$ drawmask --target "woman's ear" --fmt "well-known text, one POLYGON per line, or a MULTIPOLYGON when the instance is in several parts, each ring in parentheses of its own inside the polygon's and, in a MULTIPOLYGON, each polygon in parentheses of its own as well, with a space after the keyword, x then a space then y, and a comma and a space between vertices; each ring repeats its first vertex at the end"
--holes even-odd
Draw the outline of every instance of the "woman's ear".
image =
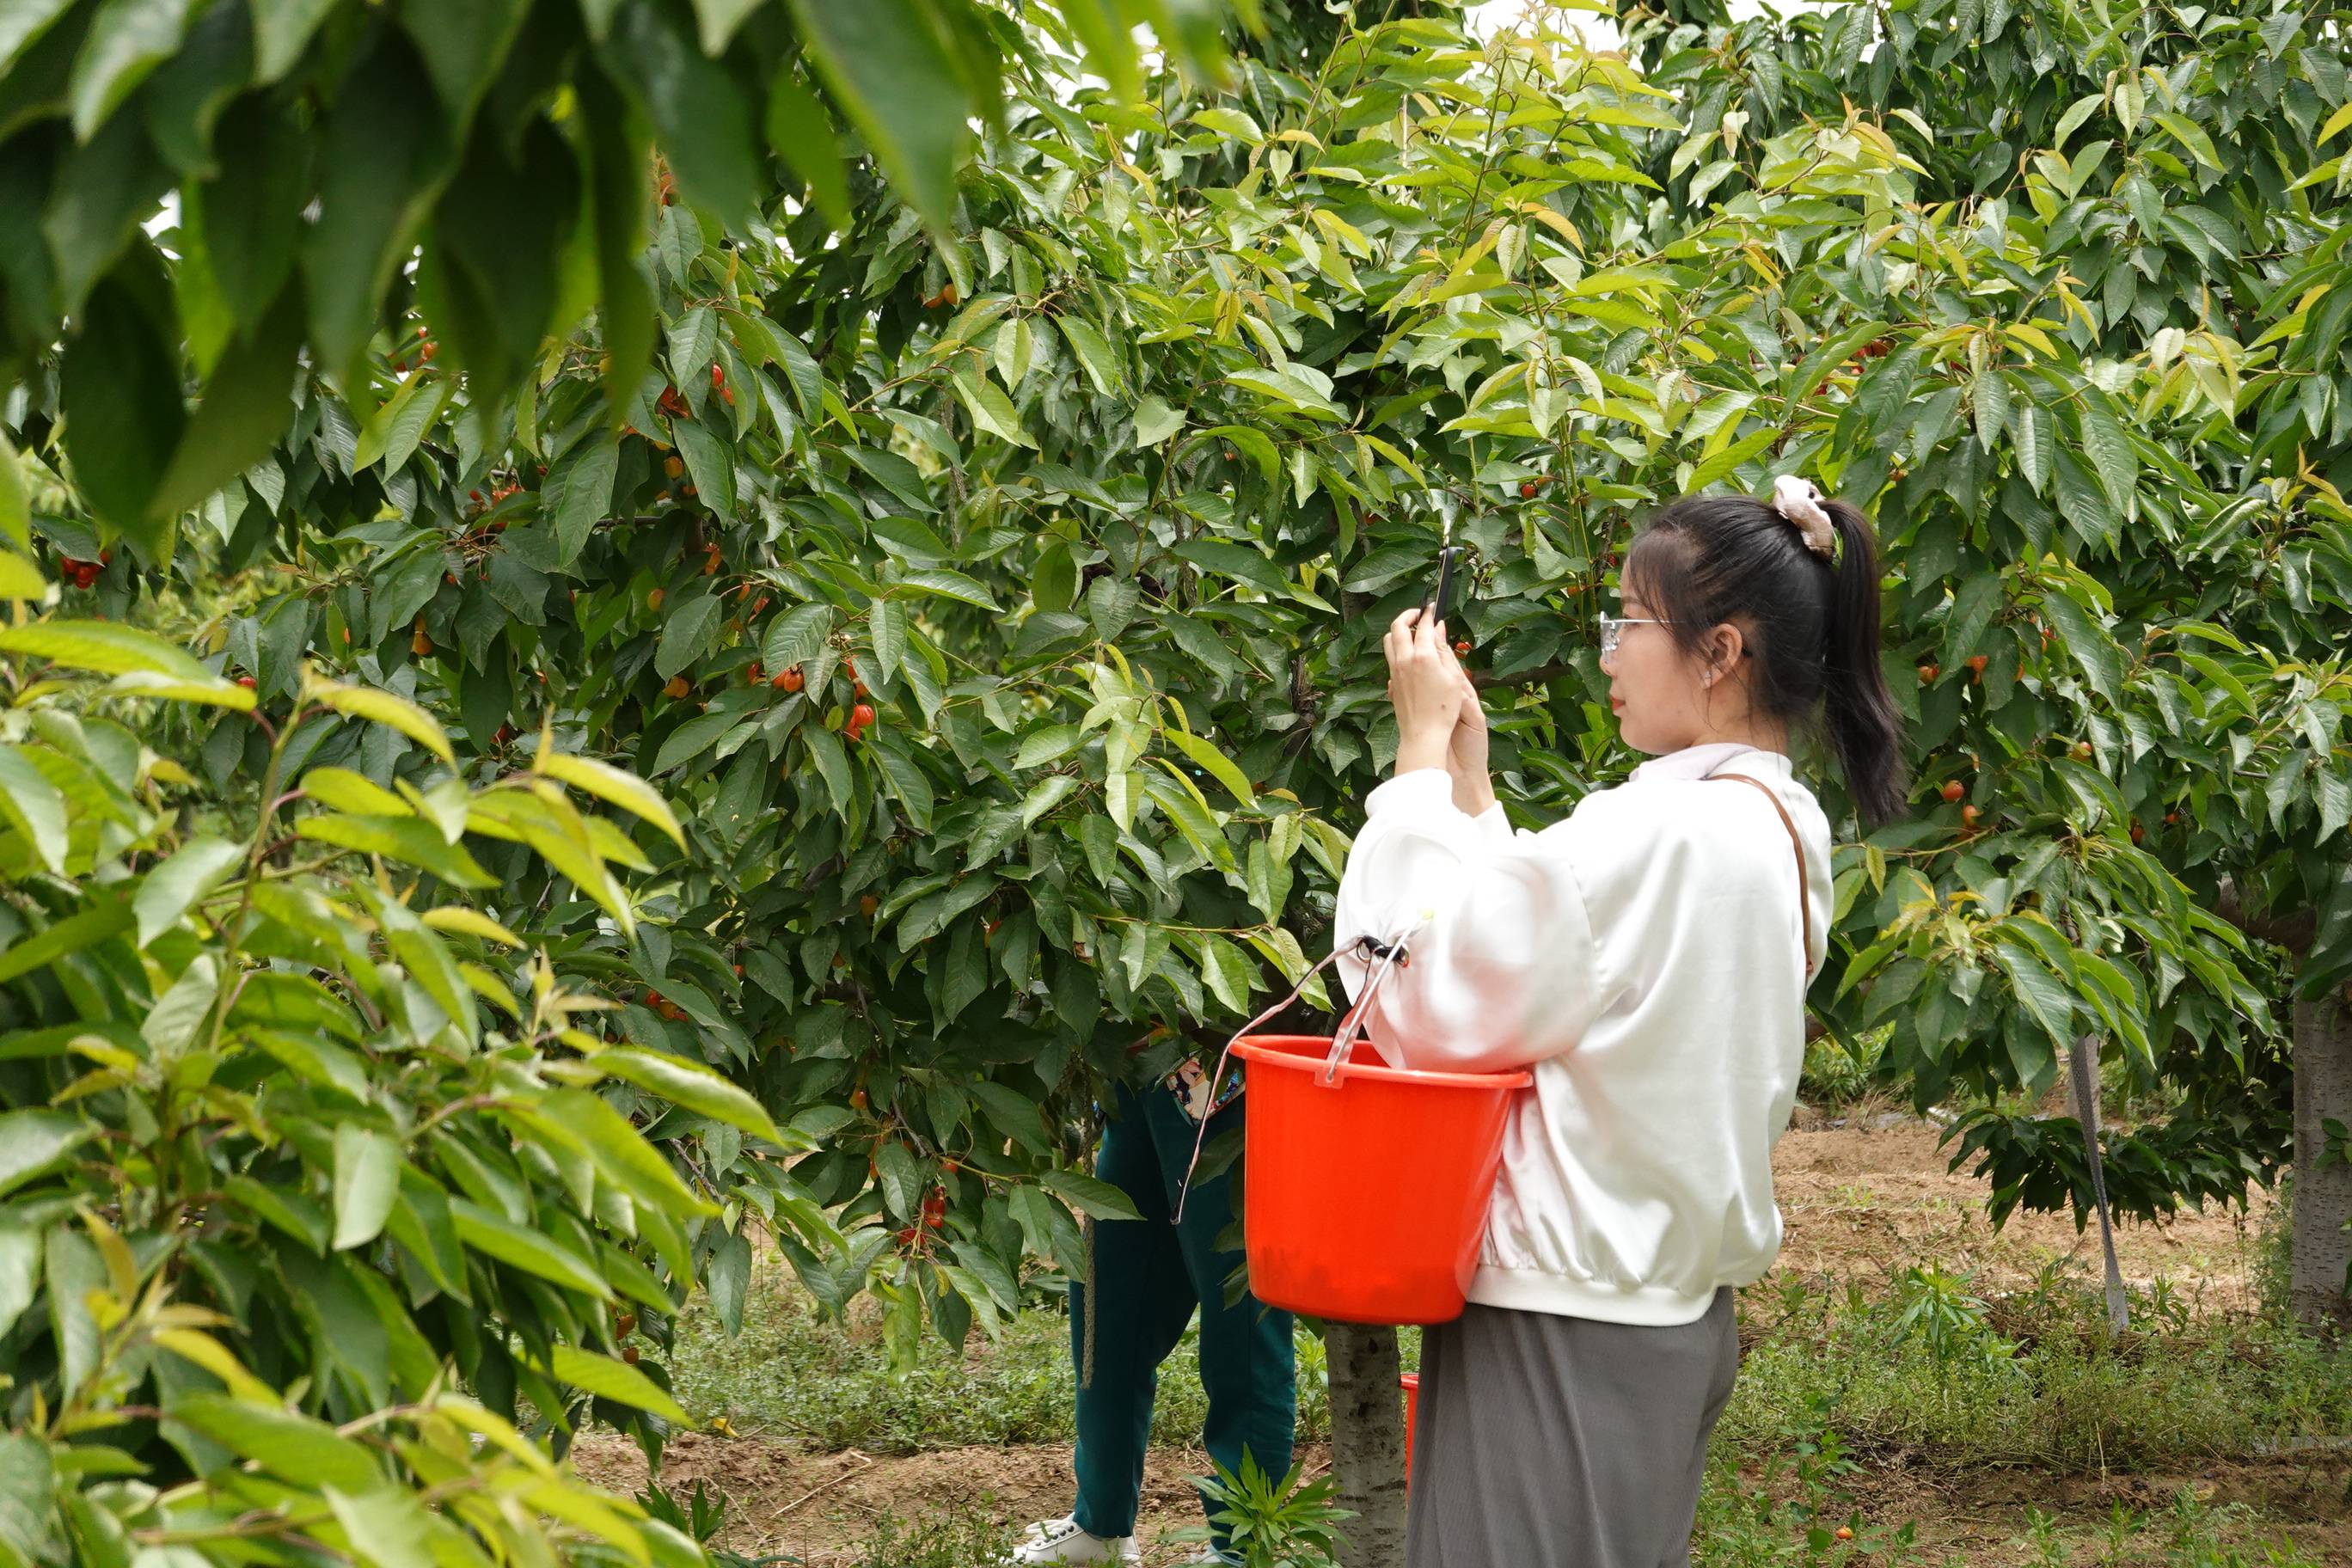
POLYGON ((1738 666, 1745 647, 1744 633, 1735 623, 1720 623, 1709 631, 1702 645, 1704 666, 1702 680, 1704 686, 1710 687, 1729 675, 1738 666))

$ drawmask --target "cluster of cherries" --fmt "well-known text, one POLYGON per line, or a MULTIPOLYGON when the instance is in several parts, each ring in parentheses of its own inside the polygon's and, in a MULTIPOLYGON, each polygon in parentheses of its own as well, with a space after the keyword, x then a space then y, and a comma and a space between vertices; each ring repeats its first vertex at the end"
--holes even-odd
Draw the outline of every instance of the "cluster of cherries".
POLYGON ((87 590, 93 585, 106 565, 110 563, 112 557, 111 550, 101 550, 99 560, 88 561, 67 558, 62 561, 62 567, 65 577, 76 586, 87 590))

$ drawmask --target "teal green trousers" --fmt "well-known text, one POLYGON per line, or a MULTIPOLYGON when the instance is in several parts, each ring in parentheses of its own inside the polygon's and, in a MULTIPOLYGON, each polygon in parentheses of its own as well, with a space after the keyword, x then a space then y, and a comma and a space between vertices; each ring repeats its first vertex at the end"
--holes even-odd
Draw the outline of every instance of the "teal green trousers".
MULTIPOLYGON (((1097 1222, 1093 1227, 1092 1302, 1082 1285, 1071 1291, 1072 1343, 1079 1382, 1076 1396, 1076 1523, 1097 1537, 1124 1537, 1134 1533, 1160 1365, 1179 1342, 1196 1309, 1200 1311, 1199 1363, 1208 1407, 1202 1442, 1215 1461, 1238 1472, 1244 1453, 1278 1480, 1289 1466, 1297 1418, 1291 1314, 1265 1308, 1251 1295, 1224 1306, 1224 1281, 1243 1261, 1238 1252, 1216 1250, 1215 1238, 1234 1217, 1229 1175, 1196 1184, 1180 1225, 1171 1219, 1197 1131, 1171 1094, 1154 1085, 1139 1093, 1122 1088, 1097 1154, 1097 1175, 1126 1192, 1142 1220, 1097 1222)), ((1240 1122, 1246 1095, 1212 1119, 1211 1140, 1240 1122)))

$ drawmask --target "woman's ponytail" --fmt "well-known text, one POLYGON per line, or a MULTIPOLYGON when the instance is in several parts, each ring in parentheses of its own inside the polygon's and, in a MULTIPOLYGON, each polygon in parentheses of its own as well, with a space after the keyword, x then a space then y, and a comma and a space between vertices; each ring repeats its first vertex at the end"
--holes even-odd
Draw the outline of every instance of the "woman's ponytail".
POLYGON ((1881 576, 1874 531, 1865 514, 1850 503, 1831 499, 1822 503, 1835 524, 1840 540, 1824 634, 1823 724, 1864 824, 1877 826, 1902 815, 1906 797, 1900 716, 1880 662, 1881 576))

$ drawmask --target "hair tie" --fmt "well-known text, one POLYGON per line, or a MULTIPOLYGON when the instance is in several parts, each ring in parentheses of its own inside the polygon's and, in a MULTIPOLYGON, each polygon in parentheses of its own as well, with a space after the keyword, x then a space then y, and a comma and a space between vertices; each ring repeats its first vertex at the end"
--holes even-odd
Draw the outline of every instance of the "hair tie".
POLYGON ((1834 521, 1823 507, 1822 494, 1811 482, 1797 475, 1785 474, 1776 478, 1773 495, 1769 504, 1780 516, 1798 529, 1805 547, 1826 561, 1832 556, 1836 536, 1834 521))

